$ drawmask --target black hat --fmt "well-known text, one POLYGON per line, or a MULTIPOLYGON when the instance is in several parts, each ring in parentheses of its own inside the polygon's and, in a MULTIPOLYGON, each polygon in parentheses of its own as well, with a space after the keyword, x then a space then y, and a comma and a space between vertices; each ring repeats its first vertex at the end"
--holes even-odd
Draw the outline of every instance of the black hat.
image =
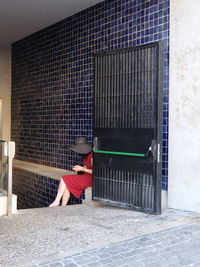
POLYGON ((86 138, 84 137, 79 137, 81 138, 77 138, 75 141, 75 145, 69 148, 71 150, 81 154, 87 154, 92 151, 92 145, 87 143, 86 142, 86 138))

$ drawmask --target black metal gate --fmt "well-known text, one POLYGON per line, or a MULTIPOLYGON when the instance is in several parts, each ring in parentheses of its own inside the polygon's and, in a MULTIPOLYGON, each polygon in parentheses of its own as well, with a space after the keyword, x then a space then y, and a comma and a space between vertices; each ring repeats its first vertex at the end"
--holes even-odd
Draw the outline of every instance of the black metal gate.
POLYGON ((95 54, 95 110, 94 133, 94 156, 93 179, 93 200, 102 202, 117 206, 128 208, 153 214, 159 214, 161 211, 161 167, 162 131, 162 70, 163 66, 162 59, 163 58, 162 43, 158 42, 126 49, 95 54))

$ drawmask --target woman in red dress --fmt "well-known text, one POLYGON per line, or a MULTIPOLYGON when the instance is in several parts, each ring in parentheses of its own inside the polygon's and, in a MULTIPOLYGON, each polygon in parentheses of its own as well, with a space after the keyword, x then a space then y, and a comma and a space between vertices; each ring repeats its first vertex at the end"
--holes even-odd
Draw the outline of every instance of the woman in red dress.
POLYGON ((49 207, 55 207, 60 205, 60 201, 62 197, 62 206, 65 206, 67 204, 70 197, 70 194, 74 195, 76 198, 80 198, 81 195, 85 188, 93 186, 92 185, 92 152, 91 154, 92 149, 92 145, 87 143, 86 144, 86 139, 83 137, 81 137, 76 140, 76 144, 72 147, 69 149, 85 156, 83 162, 84 162, 84 166, 77 165, 73 166, 73 170, 77 172, 82 171, 85 173, 83 174, 73 175, 69 175, 61 177, 61 178, 56 197, 53 203, 50 204, 49 207))

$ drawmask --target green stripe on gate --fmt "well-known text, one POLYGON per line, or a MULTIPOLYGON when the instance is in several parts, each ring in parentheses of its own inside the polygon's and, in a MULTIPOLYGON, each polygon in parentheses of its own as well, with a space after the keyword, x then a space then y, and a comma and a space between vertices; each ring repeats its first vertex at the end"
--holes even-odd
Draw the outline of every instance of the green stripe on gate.
POLYGON ((98 150, 94 150, 94 153, 108 154, 121 155, 130 156, 145 157, 145 154, 133 153, 121 152, 107 151, 98 150))

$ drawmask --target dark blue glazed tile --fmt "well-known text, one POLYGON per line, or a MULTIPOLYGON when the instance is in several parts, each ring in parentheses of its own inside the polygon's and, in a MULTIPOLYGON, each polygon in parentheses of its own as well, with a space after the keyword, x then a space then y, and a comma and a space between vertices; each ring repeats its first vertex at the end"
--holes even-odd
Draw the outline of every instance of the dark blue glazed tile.
MULTIPOLYGON (((115 0, 113 1, 105 1, 97 5, 68 18, 13 44, 12 50, 12 140, 16 140, 16 158, 19 159, 67 169, 80 158, 68 151, 66 147, 73 144, 75 138, 81 135, 87 136, 88 140, 92 142, 93 109, 94 73, 93 55, 97 52, 123 48, 162 40, 164 44, 164 65, 163 84, 164 88, 163 109, 163 131, 164 135, 163 146, 168 154, 168 101, 169 79, 169 0, 155 0, 151 1, 135 0, 115 0)), ((167 171, 163 176, 165 188, 167 187, 167 171)), ((167 170, 167 157, 164 157, 164 165, 167 170)))

